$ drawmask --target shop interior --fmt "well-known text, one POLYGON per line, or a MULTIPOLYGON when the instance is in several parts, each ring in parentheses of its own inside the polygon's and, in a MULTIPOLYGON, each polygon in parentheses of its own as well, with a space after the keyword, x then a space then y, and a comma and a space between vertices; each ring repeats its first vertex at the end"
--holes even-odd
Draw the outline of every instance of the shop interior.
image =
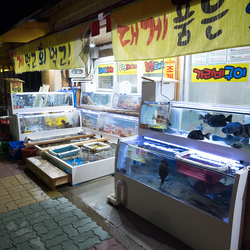
MULTIPOLYGON (((13 160, 23 162, 31 172, 52 190, 58 190, 70 200, 76 199, 78 204, 83 201, 82 209, 97 216, 100 224, 109 231, 115 230, 129 238, 140 242, 143 249, 153 249, 161 241, 153 236, 154 243, 140 239, 146 236, 142 233, 135 239, 127 230, 131 218, 139 216, 153 224, 152 229, 164 231, 173 236, 169 238, 178 249, 200 249, 206 245, 206 249, 213 249, 213 238, 220 249, 237 249, 242 243, 247 244, 246 235, 249 212, 246 205, 250 151, 249 80, 250 46, 230 48, 176 57, 134 61, 116 61, 113 52, 111 32, 106 32, 106 18, 100 21, 100 33, 89 38, 90 50, 86 67, 64 70, 48 70, 30 74, 37 83, 33 90, 28 88, 22 74, 16 76, 12 68, 0 72, 1 105, 2 155, 10 154, 13 160), (189 226, 189 231, 182 228, 186 222, 189 226), (61 178, 51 177, 56 171, 61 178), (93 194, 91 186, 100 193, 93 194), (145 197, 150 201, 145 205, 145 197), (105 220, 112 224, 106 224, 105 220), (46 170, 42 169, 45 164, 46 170)), ((116 234, 117 238, 124 242, 121 235, 116 234)), ((162 250, 167 243, 161 242, 162 250)), ((163 232, 159 231, 159 235, 164 236, 163 232)))

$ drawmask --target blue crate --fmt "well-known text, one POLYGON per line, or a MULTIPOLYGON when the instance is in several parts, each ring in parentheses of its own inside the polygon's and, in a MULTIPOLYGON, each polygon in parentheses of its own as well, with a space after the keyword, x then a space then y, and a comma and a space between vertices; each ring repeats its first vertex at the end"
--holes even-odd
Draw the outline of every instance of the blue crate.
POLYGON ((9 151, 11 155, 12 159, 17 160, 21 160, 22 158, 22 152, 21 150, 23 146, 24 142, 25 141, 11 141, 13 142, 9 142, 9 151))

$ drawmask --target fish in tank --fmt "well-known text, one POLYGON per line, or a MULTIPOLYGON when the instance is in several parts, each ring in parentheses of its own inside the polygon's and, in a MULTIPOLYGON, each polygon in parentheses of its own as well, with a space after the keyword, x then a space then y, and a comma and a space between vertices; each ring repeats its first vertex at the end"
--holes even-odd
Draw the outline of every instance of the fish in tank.
POLYGON ((176 145, 149 138, 138 136, 137 138, 121 140, 119 144, 117 161, 116 166, 116 170, 121 173, 168 196, 170 196, 178 200, 196 208, 228 223, 228 220, 232 193, 235 177, 235 173, 247 165, 240 162, 231 160, 221 157, 197 151, 190 151, 186 148, 176 145), (190 164, 191 158, 193 162, 190 164))
POLYGON ((213 110, 205 109, 202 105, 202 109, 196 105, 187 104, 179 102, 173 102, 169 107, 169 103, 145 102, 142 105, 140 116, 140 128, 178 136, 196 140, 202 140, 205 142, 216 144, 248 151, 250 150, 250 116, 248 111, 242 108, 236 110, 232 109, 228 109, 221 107, 221 110, 217 107, 213 110))
POLYGON ((227 122, 232 122, 232 115, 230 115, 226 117, 225 116, 224 114, 214 115, 209 114, 211 113, 207 113, 205 116, 201 115, 200 115, 198 119, 201 120, 203 120, 203 122, 208 124, 209 126, 214 127, 222 127, 227 125, 227 122))

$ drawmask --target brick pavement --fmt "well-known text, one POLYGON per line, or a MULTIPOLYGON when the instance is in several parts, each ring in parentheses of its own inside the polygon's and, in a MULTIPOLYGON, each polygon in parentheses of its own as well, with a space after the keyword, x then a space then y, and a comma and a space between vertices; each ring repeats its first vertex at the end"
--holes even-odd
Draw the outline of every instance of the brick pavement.
POLYGON ((18 164, 0 160, 0 173, 4 171, 4 177, 0 178, 0 249, 18 249, 22 250, 37 249, 47 249, 54 250, 61 249, 68 250, 80 249, 103 250, 107 249, 112 250, 124 250, 125 248, 82 211, 66 198, 57 191, 53 191, 45 190, 38 185, 24 173, 25 167, 22 166, 22 170, 14 171, 18 164))

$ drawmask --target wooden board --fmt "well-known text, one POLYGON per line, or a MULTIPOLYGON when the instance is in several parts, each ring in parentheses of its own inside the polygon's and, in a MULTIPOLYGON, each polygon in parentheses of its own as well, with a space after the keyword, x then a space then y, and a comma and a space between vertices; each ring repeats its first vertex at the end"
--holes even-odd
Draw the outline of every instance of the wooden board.
POLYGON ((35 175, 45 183, 48 185, 51 190, 55 190, 56 186, 71 182, 70 181, 70 175, 64 172, 55 166, 51 163, 39 156, 34 156, 36 157, 30 157, 26 159, 26 164, 28 169, 32 171, 35 175))

